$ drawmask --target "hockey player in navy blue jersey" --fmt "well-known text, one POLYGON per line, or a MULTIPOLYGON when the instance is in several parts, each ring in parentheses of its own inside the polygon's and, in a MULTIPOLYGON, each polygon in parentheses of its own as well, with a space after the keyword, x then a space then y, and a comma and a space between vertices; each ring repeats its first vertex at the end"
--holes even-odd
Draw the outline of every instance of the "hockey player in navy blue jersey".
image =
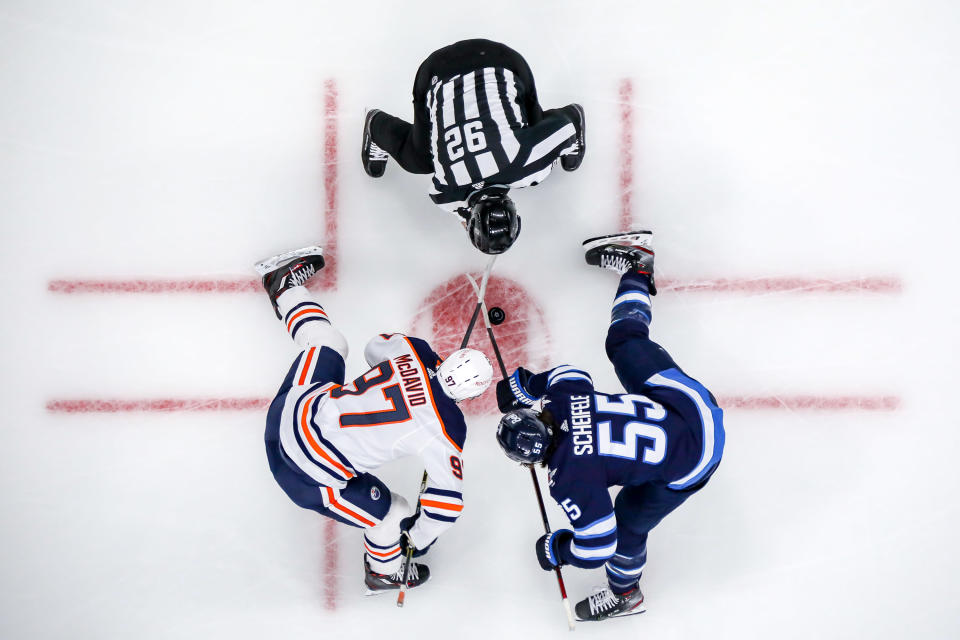
MULTIPOLYGON (((399 588, 403 581, 402 557, 408 547, 419 557, 457 520, 462 509, 463 449, 467 428, 457 402, 481 395, 490 384, 492 368, 484 353, 471 349, 460 349, 443 361, 425 341, 397 333, 376 335, 366 345, 363 356, 371 369, 345 385, 347 342, 303 284, 325 265, 320 247, 309 247, 273 257, 255 265, 278 317, 300 350, 267 413, 265 440, 269 466, 278 484, 294 503, 345 524, 363 529, 365 580, 369 594, 399 588), (405 498, 393 492, 371 472, 387 462, 407 455, 421 458, 429 477, 414 516, 405 498)), ((411 564, 406 586, 417 587, 429 578, 426 565, 411 564)))
POLYGON ((498 402, 504 414, 498 427, 497 440, 510 458, 525 464, 542 463, 548 467, 550 494, 569 516, 573 529, 560 529, 536 540, 536 555, 545 571, 561 564, 593 569, 605 565, 608 585, 575 605, 579 620, 595 621, 643 612, 643 596, 638 583, 645 565, 647 533, 667 515, 705 485, 720 462, 724 446, 723 414, 711 392, 681 369, 661 346, 650 340, 651 296, 656 293, 653 271, 654 254, 649 231, 594 238, 585 242, 587 263, 621 273, 620 284, 614 300, 605 349, 627 394, 597 392, 587 371, 564 365, 536 375, 522 368, 497 385, 498 402), (624 487, 612 502, 609 487, 624 487))
POLYGON ((485 253, 496 254, 508 250, 520 233, 520 220, 508 190, 535 185, 545 180, 558 162, 566 172, 578 169, 585 153, 585 119, 582 107, 576 103, 545 112, 539 104, 533 74, 521 55, 503 44, 483 39, 464 40, 434 52, 422 63, 416 75, 413 91, 414 117, 412 124, 379 110, 369 110, 365 119, 361 156, 364 169, 372 177, 383 176, 389 156, 394 158, 406 172, 433 175, 430 198, 444 210, 458 214, 474 246, 485 253))

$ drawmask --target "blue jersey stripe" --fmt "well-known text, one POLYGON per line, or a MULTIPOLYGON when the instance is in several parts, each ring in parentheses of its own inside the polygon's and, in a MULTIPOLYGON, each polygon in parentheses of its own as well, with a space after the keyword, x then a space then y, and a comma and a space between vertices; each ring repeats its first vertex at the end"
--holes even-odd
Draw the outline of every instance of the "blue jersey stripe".
POLYGON ((462 501, 462 493, 456 491, 450 490, 441 489, 430 487, 432 488, 427 488, 424 492, 425 494, 429 494, 442 496, 454 498, 462 501))
POLYGON ((434 513, 425 509, 421 512, 427 517, 434 520, 451 523, 456 522, 457 517, 450 517, 434 513))
MULTIPOLYGON (((352 465, 346 457, 328 440, 324 437, 320 429, 318 428, 313 430, 313 433, 317 438, 331 453, 335 455, 340 463, 350 471, 354 472, 352 465)), ((313 404, 310 417, 311 423, 316 424, 315 418, 321 404, 321 400, 319 397, 313 404)))
POLYGON ((615 299, 613 305, 614 306, 625 303, 634 302, 640 302, 648 305, 652 304, 650 298, 647 292, 640 289, 628 289, 620 292, 615 299))
POLYGON ((306 316, 297 320, 291 328, 290 333, 291 337, 295 338, 298 331, 306 324, 310 322, 322 322, 330 324, 328 320, 324 317, 316 315, 311 316, 306 316))
POLYGON ((723 412, 713 401, 708 391, 700 383, 684 374, 677 369, 673 368, 656 374, 646 381, 646 385, 674 389, 684 394, 691 400, 698 411, 703 432, 703 450, 700 460, 691 472, 669 484, 669 488, 677 490, 688 488, 695 485, 710 473, 719 462, 724 448, 725 436, 723 425, 723 412))
POLYGON ((615 514, 612 512, 584 526, 575 527, 575 534, 579 537, 588 537, 597 534, 604 535, 608 532, 616 529, 616 523, 615 514))
POLYGON ((575 535, 574 540, 575 544, 583 548, 594 547, 601 547, 606 546, 617 541, 617 533, 616 530, 605 534, 586 536, 575 535))
POLYGON ((289 322, 290 318, 299 310, 303 309, 305 307, 318 308, 322 310, 322 306, 314 302, 310 301, 306 301, 296 304, 284 317, 284 323, 289 322))
POLYGON ((387 545, 379 545, 372 542, 370 540, 368 537, 364 536, 364 542, 371 547, 378 550, 386 550, 391 549, 397 546, 397 542, 387 545))
POLYGON ((594 561, 601 560, 606 560, 612 557, 616 550, 616 541, 604 547, 590 548, 585 548, 581 547, 575 543, 571 545, 571 552, 577 559, 594 561))
MULTIPOLYGON (((346 482, 350 480, 340 472, 334 468, 317 459, 317 455, 303 440, 299 429, 294 429, 294 435, 300 448, 310 462, 312 464, 319 468, 333 478, 346 482)), ((285 456, 289 459, 289 456, 285 456)))
POLYGON ((552 386, 560 377, 570 377, 578 379, 584 379, 592 385, 592 379, 587 372, 573 367, 569 365, 561 365, 552 370, 547 379, 547 387, 552 386))
MULTIPOLYGON (((323 383, 315 383, 298 399, 294 407, 293 420, 294 418, 293 434, 300 449, 309 461, 336 479, 346 482, 349 478, 322 460, 304 440, 300 427, 299 421, 304 402, 310 397, 313 392, 322 387, 323 383)), ((313 436, 336 457, 341 464, 351 472, 354 472, 351 464, 315 429, 310 429, 313 436)), ((312 422, 315 415, 319 402, 314 402, 310 418, 312 422)))
POLYGON ((582 380, 592 384, 592 380, 589 376, 581 374, 578 372, 566 372, 556 376, 548 383, 548 387, 554 386, 562 381, 569 380, 582 380))
POLYGON ((629 571, 624 571, 613 566, 608 562, 605 569, 610 573, 622 578, 634 580, 638 579, 644 569, 644 565, 635 570, 629 571))

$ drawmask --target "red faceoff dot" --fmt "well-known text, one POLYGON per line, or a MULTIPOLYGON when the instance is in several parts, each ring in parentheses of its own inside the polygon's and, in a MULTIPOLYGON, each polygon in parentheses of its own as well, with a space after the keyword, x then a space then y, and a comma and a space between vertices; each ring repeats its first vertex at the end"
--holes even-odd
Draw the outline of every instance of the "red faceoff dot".
MULTIPOLYGON (((501 324, 493 326, 493 331, 508 374, 520 365, 537 372, 547 367, 551 344, 549 330, 543 310, 533 296, 519 283, 509 278, 491 275, 485 298, 486 308, 500 307, 507 316, 501 324)), ((412 335, 422 336, 442 358, 459 348, 477 302, 476 292, 465 274, 460 274, 435 287, 425 298, 414 320, 412 335)), ((496 396, 494 386, 501 377, 499 366, 482 317, 478 317, 467 346, 485 352, 494 369, 494 383, 480 398, 463 401, 460 405, 465 414, 477 415, 497 412, 496 396)), ((471 274, 479 286, 481 273, 471 274)))

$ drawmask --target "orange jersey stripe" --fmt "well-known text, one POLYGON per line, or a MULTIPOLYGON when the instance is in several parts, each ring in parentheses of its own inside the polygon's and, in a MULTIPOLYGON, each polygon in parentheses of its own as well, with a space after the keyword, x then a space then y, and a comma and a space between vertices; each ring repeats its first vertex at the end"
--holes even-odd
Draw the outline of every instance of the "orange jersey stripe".
POLYGON ((300 421, 301 431, 310 446, 316 453, 327 461, 343 474, 348 479, 353 477, 353 474, 342 465, 325 452, 313 436, 308 426, 308 414, 313 403, 319 395, 314 395, 304 403, 300 421))
POLYGON ((299 385, 303 385, 305 383, 308 371, 314 355, 315 349, 317 348, 313 347, 307 351, 307 354, 303 366, 301 375, 298 382, 299 385))
POLYGON ((381 552, 373 550, 370 546, 365 544, 365 548, 367 553, 374 556, 381 557, 387 557, 395 554, 400 551, 399 545, 385 552, 381 552))
POLYGON ((462 505, 453 504, 430 500, 425 500, 421 499, 420 504, 425 507, 432 507, 450 510, 455 511, 462 511, 463 507, 462 505))
POLYGON ((376 524, 347 508, 335 500, 333 490, 329 487, 324 487, 330 502, 335 508, 345 513, 362 522, 370 527, 376 526, 376 524))
POLYGON ((444 435, 450 443, 458 452, 462 453, 462 450, 451 437, 447 434, 443 420, 437 408, 429 378, 426 374, 427 369, 423 363, 409 339, 404 336, 404 339, 410 347, 413 354, 420 365, 426 379, 426 387, 429 394, 434 411, 441 426, 444 435))
POLYGON ((309 314, 319 314, 323 316, 323 317, 327 317, 327 314, 321 309, 308 308, 301 311, 292 316, 288 322, 287 327, 288 332, 297 319, 304 315, 309 314))

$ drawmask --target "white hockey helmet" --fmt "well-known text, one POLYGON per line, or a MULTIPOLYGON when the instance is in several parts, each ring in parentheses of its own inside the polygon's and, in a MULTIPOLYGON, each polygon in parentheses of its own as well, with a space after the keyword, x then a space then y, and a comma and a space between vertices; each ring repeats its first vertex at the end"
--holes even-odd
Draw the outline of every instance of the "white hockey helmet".
POLYGON ((493 369, 487 357, 478 350, 467 348, 453 352, 446 358, 437 370, 437 379, 445 394, 455 401, 459 401, 479 396, 489 387, 493 374, 493 369))

